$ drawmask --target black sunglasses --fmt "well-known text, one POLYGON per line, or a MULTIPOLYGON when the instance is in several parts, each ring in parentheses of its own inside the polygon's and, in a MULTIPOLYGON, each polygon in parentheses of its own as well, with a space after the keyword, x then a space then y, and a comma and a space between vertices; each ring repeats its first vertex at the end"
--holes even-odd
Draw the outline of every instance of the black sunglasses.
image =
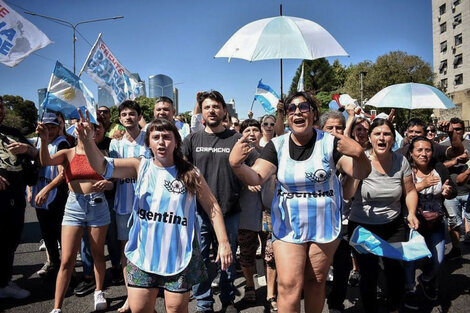
POLYGON ((97 112, 101 114, 102 113, 106 113, 106 114, 110 113, 110 110, 97 110, 97 112))
POLYGON ((275 125, 275 123, 273 123, 263 122, 263 126, 269 126, 274 127, 275 125))
POLYGON ((425 131, 434 133, 437 131, 434 129, 428 129, 425 131))
POLYGON ((291 103, 287 105, 286 110, 289 115, 290 115, 294 114, 298 107, 301 113, 305 113, 309 112, 311 107, 309 103, 307 102, 303 102, 296 105, 295 103, 291 103))
POLYGON ((454 131, 460 131, 464 129, 460 127, 459 127, 457 128, 453 128, 454 131))

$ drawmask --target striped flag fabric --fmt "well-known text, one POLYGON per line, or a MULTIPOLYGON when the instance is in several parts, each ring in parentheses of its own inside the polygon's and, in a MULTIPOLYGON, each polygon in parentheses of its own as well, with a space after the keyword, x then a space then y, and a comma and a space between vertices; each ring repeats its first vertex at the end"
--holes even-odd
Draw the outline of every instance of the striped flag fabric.
POLYGON ((88 110, 91 122, 96 123, 96 105, 92 94, 84 84, 81 79, 57 61, 51 77, 45 98, 41 106, 43 111, 49 110, 61 112, 68 118, 79 118, 77 109, 80 108, 83 113, 88 110))
POLYGON ((262 83, 261 79, 258 84, 257 89, 255 95, 255 100, 257 100, 262 104, 264 109, 267 114, 274 114, 276 110, 278 102, 280 98, 276 92, 269 86, 265 84, 262 83))

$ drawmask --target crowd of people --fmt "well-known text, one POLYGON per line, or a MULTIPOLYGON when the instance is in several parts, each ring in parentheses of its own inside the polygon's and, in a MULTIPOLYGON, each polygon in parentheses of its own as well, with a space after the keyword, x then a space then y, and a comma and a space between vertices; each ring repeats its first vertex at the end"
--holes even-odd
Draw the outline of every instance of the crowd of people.
POLYGON ((99 106, 97 119, 90 119, 89 112, 79 112, 80 118, 75 125, 75 137, 65 133, 65 117, 59 112, 46 112, 37 126, 38 142, 34 147, 18 130, 2 125, 7 109, 0 97, 0 202, 0 240, 5 252, 0 262, 0 298, 26 298, 31 294, 11 281, 14 255, 23 229, 26 200, 35 208, 48 259, 37 275, 47 278, 53 277, 56 283, 53 313, 60 313, 70 281, 76 277, 74 269, 79 252, 83 266, 82 280, 73 290, 79 296, 94 291, 94 310, 104 310, 109 306, 105 296, 105 244, 111 260, 112 282, 126 284, 127 297, 118 312, 154 312, 157 295, 162 291, 167 312, 187 312, 190 295, 197 301, 197 312, 213 312, 214 304, 212 263, 217 265, 217 282, 224 313, 239 312, 235 306, 237 263, 246 279, 243 299, 248 305, 256 303, 255 264, 260 246, 266 275, 266 308, 272 312, 300 312, 302 294, 306 312, 322 312, 326 299, 330 312, 343 312, 348 285, 358 282, 363 312, 378 312, 377 289, 384 286, 387 310, 397 313, 401 306, 419 311, 418 287, 428 301, 436 301, 439 290, 439 272, 444 259, 461 258, 460 238, 463 232, 465 242, 470 242, 470 208, 467 204, 470 191, 470 141, 464 138, 465 124, 458 118, 429 125, 418 119, 410 119, 401 146, 397 141, 393 111, 373 119, 356 115, 353 106, 347 106, 345 113, 330 110, 320 115, 317 99, 310 92, 295 92, 278 105, 276 114, 254 119, 251 112, 244 121, 228 115, 224 97, 218 91, 198 92, 190 125, 176 116, 172 100, 166 97, 156 98, 153 121, 145 121, 138 102, 126 99, 118 108, 121 130, 118 135, 111 135, 110 108, 99 106), (415 280, 418 263, 359 253, 350 247, 349 240, 359 225, 390 243, 405 242, 417 232, 422 235, 432 256, 421 265, 422 274, 415 280), (452 240, 452 250, 444 257, 446 231, 452 240), (327 296, 326 283, 332 265, 333 271, 331 290, 327 296), (436 135, 438 128, 448 138, 438 143, 436 135))

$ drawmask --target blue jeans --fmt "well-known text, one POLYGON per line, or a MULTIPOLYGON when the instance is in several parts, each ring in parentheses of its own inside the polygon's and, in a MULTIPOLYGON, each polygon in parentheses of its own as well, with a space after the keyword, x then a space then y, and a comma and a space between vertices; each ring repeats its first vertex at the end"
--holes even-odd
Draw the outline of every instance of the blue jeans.
POLYGON ((470 212, 467 212, 466 206, 469 195, 465 195, 461 196, 458 196, 453 199, 447 199, 443 202, 446 208, 449 216, 448 219, 449 228, 453 229, 460 226, 463 222, 462 217, 462 212, 464 212, 465 219, 470 223, 470 212))
MULTIPOLYGON (((424 261, 423 272, 422 276, 425 281, 433 281, 438 275, 438 273, 444 258, 445 244, 445 235, 446 229, 444 221, 437 231, 427 234, 424 236, 426 244, 428 248, 432 254, 431 258, 426 258, 424 261)), ((415 276, 416 260, 411 262, 404 262, 405 267, 406 277, 405 290, 413 290, 415 286, 415 276)))
MULTIPOLYGON (((200 245, 201 253, 207 268, 209 268, 211 261, 209 257, 211 243, 215 237, 215 233, 212 227, 209 217, 204 213, 197 212, 197 221, 200 228, 200 245)), ((223 305, 234 301, 236 289, 234 285, 236 274, 235 260, 234 260, 227 270, 220 272, 220 300, 223 305)), ((209 279, 192 286, 193 297, 197 300, 197 309, 201 311, 213 310, 214 301, 211 286, 212 280, 209 279)), ((229 242, 234 258, 235 259, 237 245, 237 239, 239 224, 240 212, 232 215, 224 217, 225 226, 229 242)))

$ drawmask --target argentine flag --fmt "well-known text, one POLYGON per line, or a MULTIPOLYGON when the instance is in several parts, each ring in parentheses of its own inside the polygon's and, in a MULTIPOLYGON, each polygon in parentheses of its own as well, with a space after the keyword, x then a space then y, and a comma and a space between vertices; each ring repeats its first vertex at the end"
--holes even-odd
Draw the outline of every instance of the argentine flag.
POLYGON ((84 114, 86 109, 88 110, 91 122, 96 124, 96 105, 92 94, 80 79, 80 78, 64 67, 61 63, 57 61, 49 83, 45 99, 41 105, 42 111, 49 110, 63 113, 68 118, 79 118, 77 108, 81 109, 84 114))
POLYGON ((274 90, 269 86, 262 83, 262 80, 260 80, 254 97, 257 100, 262 104, 264 109, 267 114, 274 114, 276 110, 278 102, 280 98, 274 90))
POLYGON ((126 75, 123 70, 122 75, 124 82, 124 91, 127 97, 127 99, 129 99, 133 100, 141 95, 141 87, 138 81, 133 77, 126 75))
POLYGON ((299 77, 297 88, 298 93, 299 92, 303 92, 305 91, 304 88, 304 65, 302 62, 302 68, 301 73, 299 77))
POLYGON ((375 255, 399 260, 412 261, 426 257, 431 257, 431 253, 426 244, 424 237, 416 231, 411 231, 409 241, 405 242, 401 242, 389 243, 368 230, 360 226, 358 226, 353 232, 350 241, 350 245, 356 249, 359 253, 364 254, 370 253, 375 255))

